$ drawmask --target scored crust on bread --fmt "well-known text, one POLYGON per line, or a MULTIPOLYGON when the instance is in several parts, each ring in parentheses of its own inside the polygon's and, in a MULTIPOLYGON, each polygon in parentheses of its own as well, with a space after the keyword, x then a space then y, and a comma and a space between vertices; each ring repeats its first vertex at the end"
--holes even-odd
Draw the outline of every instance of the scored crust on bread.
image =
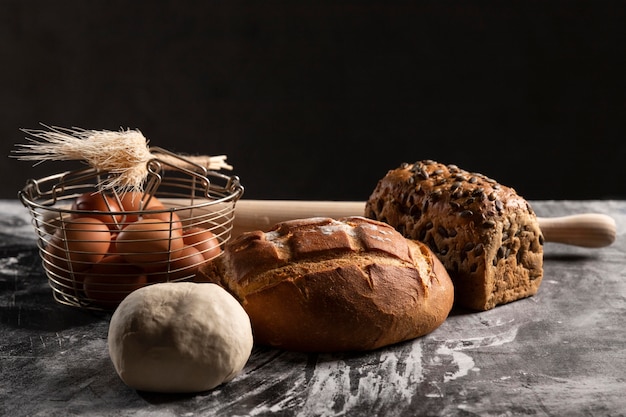
POLYGON ((366 204, 364 216, 388 223, 406 237, 426 243, 442 262, 448 271, 454 283, 456 304, 470 309, 487 310, 496 306, 533 295, 538 291, 543 275, 543 239, 535 213, 527 201, 517 194, 514 189, 502 185, 484 175, 463 170, 454 165, 445 165, 429 159, 412 164, 404 163, 399 168, 391 170, 378 183, 366 204))
POLYGON ((443 266, 426 245, 405 238, 387 224, 362 217, 351 217, 342 219, 320 218, 299 219, 279 223, 267 232, 259 231, 247 232, 226 244, 222 255, 201 267, 197 275, 199 280, 220 284, 237 297, 250 317, 256 343, 291 350, 315 352, 370 350, 422 336, 436 329, 447 317, 452 307, 454 292, 450 278, 443 266))

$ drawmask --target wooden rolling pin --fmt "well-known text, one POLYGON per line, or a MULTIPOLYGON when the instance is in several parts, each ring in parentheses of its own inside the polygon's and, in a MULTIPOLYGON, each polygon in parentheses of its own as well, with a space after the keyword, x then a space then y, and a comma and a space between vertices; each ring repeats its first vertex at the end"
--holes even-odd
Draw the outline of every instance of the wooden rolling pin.
MULTIPOLYGON (((364 214, 365 202, 329 201, 266 200, 249 200, 243 199, 236 202, 233 236, 237 236, 242 232, 254 230, 267 230, 276 223, 297 218, 318 217, 326 217, 337 218, 364 214)), ((538 218, 540 228, 546 241, 591 248, 605 247, 613 243, 616 236, 616 226, 615 221, 612 217, 602 214, 587 213, 551 218, 538 218)))

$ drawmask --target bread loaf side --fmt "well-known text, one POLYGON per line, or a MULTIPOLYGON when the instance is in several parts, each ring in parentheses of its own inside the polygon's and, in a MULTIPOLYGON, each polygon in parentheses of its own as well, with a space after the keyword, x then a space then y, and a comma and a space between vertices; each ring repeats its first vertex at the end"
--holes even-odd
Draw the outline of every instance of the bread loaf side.
POLYGON ((426 245, 406 239, 387 224, 359 216, 337 220, 326 218, 301 219, 280 223, 267 232, 258 231, 245 233, 227 244, 222 255, 202 267, 198 275, 202 280, 218 283, 237 297, 250 317, 256 343, 292 350, 318 352, 369 350, 421 336, 434 330, 446 319, 452 307, 454 293, 451 281, 445 269, 426 245))
POLYGON ((484 175, 463 170, 454 165, 446 165, 429 160, 404 165, 388 172, 378 183, 366 204, 364 216, 388 223, 406 237, 426 243, 441 261, 451 276, 455 287, 455 302, 461 306, 478 310, 487 310, 499 305, 533 295, 538 291, 543 275, 543 239, 535 213, 527 201, 517 194, 514 189, 502 185, 484 175))

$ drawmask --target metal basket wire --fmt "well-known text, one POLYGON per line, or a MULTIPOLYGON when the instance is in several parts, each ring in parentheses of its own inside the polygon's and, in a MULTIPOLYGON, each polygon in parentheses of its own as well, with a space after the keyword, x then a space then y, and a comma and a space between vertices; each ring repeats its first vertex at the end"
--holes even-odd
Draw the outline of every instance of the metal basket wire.
POLYGON ((131 211, 123 207, 122 198, 128 196, 100 188, 104 179, 114 174, 98 171, 92 168, 64 172, 36 180, 30 179, 17 195, 30 212, 32 224, 38 237, 38 244, 43 266, 56 301, 62 304, 97 310, 113 310, 124 297, 137 288, 157 282, 195 280, 198 267, 221 253, 221 249, 231 236, 235 205, 244 192, 238 176, 228 176, 209 170, 186 159, 159 148, 150 148, 155 158, 147 163, 147 175, 143 194, 134 195, 138 200, 131 211), (134 235, 137 239, 125 239, 125 247, 116 240, 131 223, 150 218, 153 235, 144 234, 134 235), (106 210, 86 210, 78 208, 75 203, 83 195, 105 196, 106 210), (163 154, 170 156, 165 161, 158 158, 163 154))

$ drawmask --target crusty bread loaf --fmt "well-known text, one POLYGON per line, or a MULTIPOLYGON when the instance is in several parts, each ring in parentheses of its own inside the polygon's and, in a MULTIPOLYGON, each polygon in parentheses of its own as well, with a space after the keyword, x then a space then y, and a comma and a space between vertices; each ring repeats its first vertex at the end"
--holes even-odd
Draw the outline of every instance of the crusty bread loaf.
POLYGON ((280 223, 267 232, 257 231, 245 233, 226 244, 222 255, 202 267, 197 275, 199 280, 218 283, 239 299, 251 319, 255 343, 291 350, 317 352, 369 350, 422 336, 434 330, 446 319, 452 307, 454 290, 448 273, 426 245, 406 239, 387 224, 360 217, 342 219, 316 218, 293 220, 280 223))
POLYGON ((406 237, 426 243, 442 262, 450 274, 455 286, 455 304, 478 310, 488 310, 498 305, 533 295, 538 291, 543 275, 543 239, 536 216, 530 205, 511 188, 504 186, 481 174, 468 172, 453 165, 446 165, 428 160, 402 165, 398 168, 391 170, 378 183, 366 204, 365 216, 388 223, 406 237))

